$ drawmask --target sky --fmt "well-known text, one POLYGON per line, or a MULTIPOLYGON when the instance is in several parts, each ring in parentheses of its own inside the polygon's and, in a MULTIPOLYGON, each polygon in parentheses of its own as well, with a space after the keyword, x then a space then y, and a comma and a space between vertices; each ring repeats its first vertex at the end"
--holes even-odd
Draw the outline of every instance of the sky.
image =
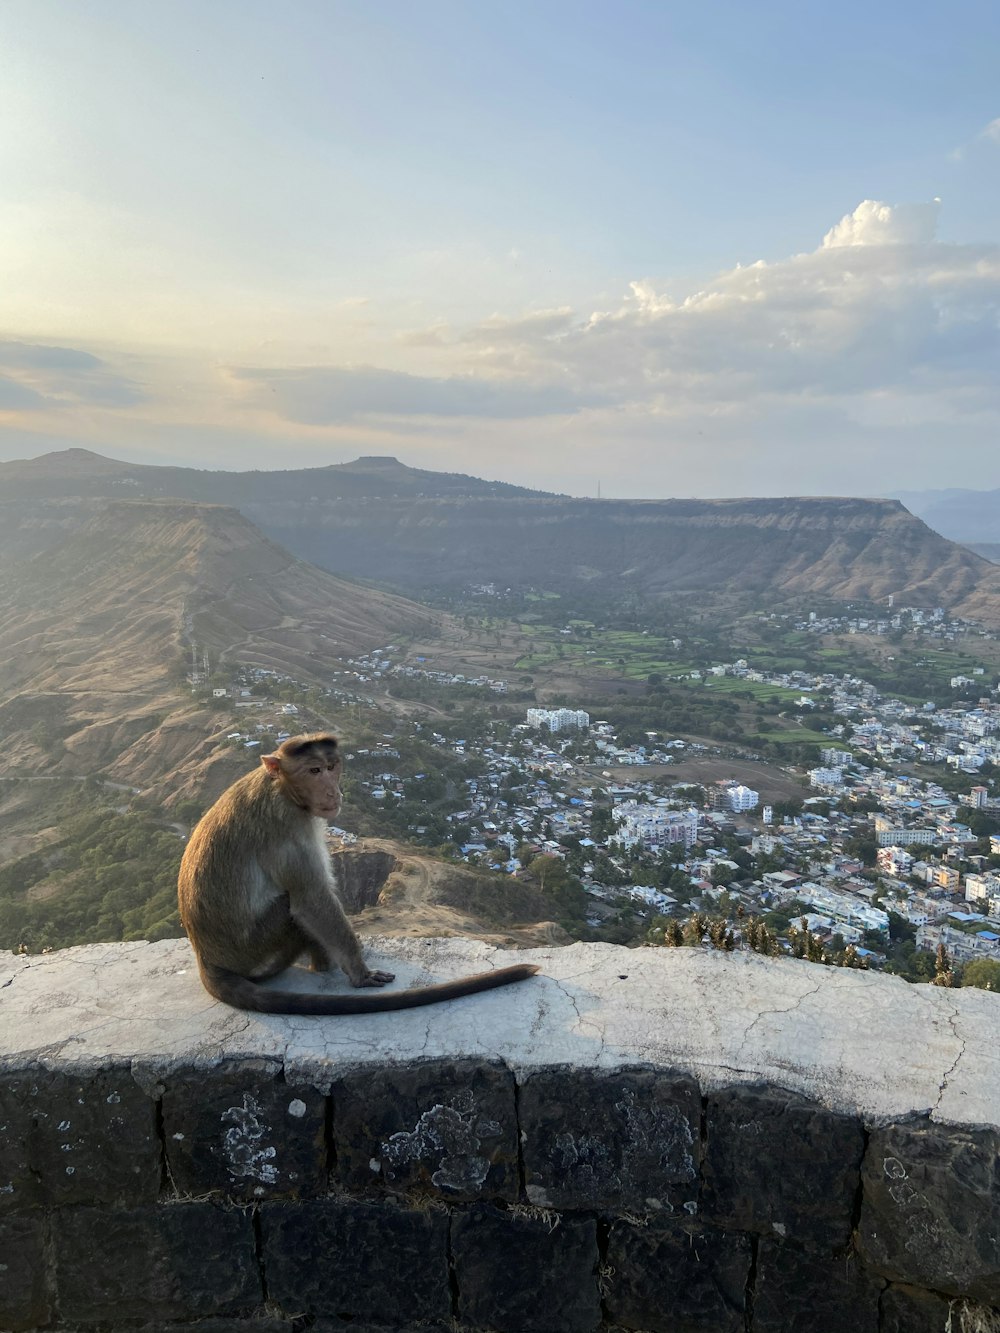
POLYGON ((129 461, 233 469, 323 466, 367 455, 584 496, 882 495, 933 488, 1000 488, 1000 5, 977 3, 660 0, 291 0, 3 0, 0 20, 0 459, 25 458, 77 446, 129 461))

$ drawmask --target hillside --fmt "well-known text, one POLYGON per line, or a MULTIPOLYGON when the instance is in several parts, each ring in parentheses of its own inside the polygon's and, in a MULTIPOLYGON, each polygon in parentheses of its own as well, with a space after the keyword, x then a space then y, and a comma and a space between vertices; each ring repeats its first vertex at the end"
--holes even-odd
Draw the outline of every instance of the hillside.
POLYGON ((183 674, 192 639, 216 664, 251 662, 307 679, 323 680, 323 659, 377 646, 400 634, 436 632, 436 614, 389 594, 359 586, 298 561, 262 535, 235 510, 193 504, 118 501, 110 505, 62 543, 27 560, 0 565, 0 731, 5 743, 0 772, 61 776, 98 774, 137 788, 155 788, 167 773, 174 792, 185 787, 185 771, 194 772, 219 754, 210 719, 193 708, 183 674))
POLYGON ((458 500, 385 501, 315 509, 307 529, 287 507, 277 506, 268 516, 268 530, 324 566, 336 557, 343 573, 362 573, 406 589, 478 582, 536 583, 558 590, 578 587, 610 595, 634 588, 646 594, 730 592, 775 599, 804 595, 873 600, 893 595, 898 603, 945 607, 1000 625, 1000 576, 985 560, 933 532, 895 501, 825 498, 718 500, 598 501, 537 498, 499 502, 470 498, 458 500))
POLYGON ((995 566, 934 532, 895 500, 816 498, 709 500, 584 500, 543 494, 453 474, 437 474, 409 468, 390 458, 363 458, 349 464, 295 471, 233 473, 132 466, 75 449, 26 462, 0 464, 0 554, 40 550, 91 518, 103 495, 193 496, 235 506, 263 532, 302 559, 338 574, 374 580, 413 594, 477 583, 536 585, 615 598, 631 590, 646 596, 725 593, 775 602, 802 595, 871 601, 894 596, 897 604, 936 605, 1000 626, 1000 575, 995 566))

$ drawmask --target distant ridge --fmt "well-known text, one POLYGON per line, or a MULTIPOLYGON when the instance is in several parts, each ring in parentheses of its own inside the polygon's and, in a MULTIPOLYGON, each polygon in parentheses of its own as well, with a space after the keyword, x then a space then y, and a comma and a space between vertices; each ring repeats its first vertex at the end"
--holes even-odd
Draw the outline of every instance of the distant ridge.
POLYGON ((349 463, 294 471, 228 473, 128 465, 75 449, 25 463, 0 464, 0 555, 42 550, 91 516, 107 497, 190 498, 231 505, 294 555, 333 572, 377 581, 414 595, 481 582, 589 592, 614 600, 631 590, 649 598, 675 594, 745 596, 767 605, 809 596, 942 607, 1000 626, 1000 570, 935 532, 895 500, 836 497, 751 498, 719 500, 591 500, 552 495, 466 476, 411 469, 391 456, 368 456, 349 463))

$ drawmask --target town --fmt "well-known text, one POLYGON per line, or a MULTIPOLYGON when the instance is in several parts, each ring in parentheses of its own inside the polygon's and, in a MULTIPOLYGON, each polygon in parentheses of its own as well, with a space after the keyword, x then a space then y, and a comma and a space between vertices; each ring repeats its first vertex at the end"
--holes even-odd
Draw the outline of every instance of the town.
MULTIPOLYGON (((986 961, 991 984, 1000 983, 1000 801, 991 790, 1000 761, 1000 695, 982 667, 950 679, 957 700, 949 706, 901 701, 859 676, 804 671, 770 672, 743 657, 684 674, 711 683, 728 677, 792 692, 803 719, 815 710, 833 718, 816 764, 790 775, 799 797, 771 800, 736 777, 691 778, 675 771, 698 760, 759 760, 752 751, 649 731, 641 743, 620 741, 614 725, 574 707, 539 708, 468 708, 458 717, 387 714, 378 692, 406 680, 472 700, 505 699, 514 689, 507 680, 433 670, 395 644, 343 663, 321 698, 355 721, 350 729, 367 741, 348 750, 349 800, 358 832, 389 834, 498 874, 535 875, 552 866, 586 896, 577 935, 633 943, 662 934, 664 922, 702 913, 725 918, 741 943, 741 921, 764 919, 785 949, 800 927, 829 952, 917 980, 931 980, 943 957, 955 968, 986 961)), ((296 685, 267 671, 245 668, 236 686, 213 691, 256 713, 253 726, 227 734, 228 743, 252 748, 300 727, 299 704, 277 701, 296 685), (279 711, 274 722, 259 715, 273 702, 279 711)), ((882 634, 891 620, 847 624, 847 632, 882 634)), ((926 632, 955 634, 941 614, 927 614, 926 632)))

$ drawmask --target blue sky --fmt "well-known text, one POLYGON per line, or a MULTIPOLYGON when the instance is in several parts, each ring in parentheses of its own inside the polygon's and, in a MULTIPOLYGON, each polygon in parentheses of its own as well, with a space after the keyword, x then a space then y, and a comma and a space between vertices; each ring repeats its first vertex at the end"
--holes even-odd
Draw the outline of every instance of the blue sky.
POLYGON ((1000 8, 988 5, 522 3, 392 0, 381 3, 148 0, 8 0, 0 9, 0 457, 25 457, 75 444, 124 459, 234 468, 317 465, 388 452, 415 466, 467 472, 581 494, 630 495, 873 494, 957 485, 1000 487, 1000 8))

